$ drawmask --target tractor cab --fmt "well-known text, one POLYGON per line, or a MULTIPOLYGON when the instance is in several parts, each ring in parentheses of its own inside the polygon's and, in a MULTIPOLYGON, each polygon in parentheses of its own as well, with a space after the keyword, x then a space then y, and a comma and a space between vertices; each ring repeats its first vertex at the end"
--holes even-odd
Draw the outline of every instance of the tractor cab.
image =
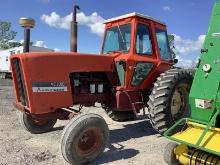
POLYGON ((102 48, 102 54, 111 56, 115 56, 115 64, 119 79, 121 85, 117 88, 136 89, 142 89, 147 87, 152 88, 152 80, 156 78, 161 72, 170 68, 173 64, 173 60, 170 49, 167 35, 166 26, 164 23, 150 17, 146 16, 136 13, 131 13, 125 15, 113 18, 105 21, 105 31, 104 40, 102 48))

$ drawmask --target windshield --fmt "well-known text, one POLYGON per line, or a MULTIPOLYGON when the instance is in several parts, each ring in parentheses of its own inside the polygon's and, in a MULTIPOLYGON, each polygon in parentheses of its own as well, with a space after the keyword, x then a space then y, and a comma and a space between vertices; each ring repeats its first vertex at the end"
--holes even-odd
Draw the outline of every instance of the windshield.
POLYGON ((124 25, 120 25, 107 29, 106 34, 103 51, 103 53, 107 53, 117 51, 121 51, 126 53, 127 52, 130 50, 130 46, 131 30, 131 26, 130 24, 126 24, 124 25))
POLYGON ((170 60, 172 59, 170 49, 168 40, 167 33, 165 30, 157 29, 156 30, 156 36, 158 44, 159 49, 160 51, 160 55, 162 60, 170 60))

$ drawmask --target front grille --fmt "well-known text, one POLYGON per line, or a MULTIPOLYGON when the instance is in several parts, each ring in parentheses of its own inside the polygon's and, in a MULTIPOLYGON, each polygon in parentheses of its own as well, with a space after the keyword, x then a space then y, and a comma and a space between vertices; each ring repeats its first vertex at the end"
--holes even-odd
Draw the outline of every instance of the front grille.
POLYGON ((13 71, 15 76, 14 78, 16 79, 16 85, 18 90, 19 100, 22 104, 22 105, 27 106, 28 106, 27 96, 26 91, 24 80, 22 69, 22 66, 20 60, 17 58, 16 58, 12 60, 13 67, 13 71))

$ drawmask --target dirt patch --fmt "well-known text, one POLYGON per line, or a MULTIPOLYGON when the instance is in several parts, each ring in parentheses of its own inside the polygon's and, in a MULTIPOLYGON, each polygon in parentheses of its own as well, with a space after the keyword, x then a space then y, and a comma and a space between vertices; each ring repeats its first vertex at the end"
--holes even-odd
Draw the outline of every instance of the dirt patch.
MULTIPOLYGON (((14 93, 10 81, 0 80, 0 152, 1 153, 0 160, 0 165, 54 165, 52 164, 61 165, 68 165, 63 159, 59 149, 61 133, 68 121, 58 121, 53 130, 50 132, 38 135, 33 135, 23 129, 20 124, 18 118, 18 111, 13 108, 12 103, 14 99, 14 93)), ((106 165, 150 165, 155 164, 165 165, 163 158, 163 150, 168 141, 164 138, 155 133, 152 129, 148 119, 144 119, 131 122, 120 123, 112 121, 104 112, 101 108, 93 107, 95 108, 86 108, 82 111, 89 112, 87 111, 98 113, 103 116, 106 120, 110 129, 110 142, 103 155, 99 158, 90 164, 91 165, 105 164, 106 165)))

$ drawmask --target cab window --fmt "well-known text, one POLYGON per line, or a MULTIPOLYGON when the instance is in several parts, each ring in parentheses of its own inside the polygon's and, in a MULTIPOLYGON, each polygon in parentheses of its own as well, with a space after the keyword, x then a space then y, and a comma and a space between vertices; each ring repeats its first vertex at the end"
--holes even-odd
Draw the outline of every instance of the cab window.
POLYGON ((153 51, 152 50, 152 46, 150 36, 149 27, 146 25, 142 24, 138 24, 137 26, 136 43, 136 53, 139 54, 147 55, 151 55, 153 51))
POLYGON ((120 25, 107 29, 105 39, 103 51, 103 53, 107 53, 116 51, 120 51, 126 53, 128 53, 130 49, 131 31, 131 26, 130 24, 126 24, 124 25, 120 25))
POLYGON ((160 56, 162 60, 171 60, 172 58, 171 59, 171 55, 168 39, 167 34, 165 30, 157 29, 156 30, 156 36, 158 44, 159 52, 160 50, 160 56))

